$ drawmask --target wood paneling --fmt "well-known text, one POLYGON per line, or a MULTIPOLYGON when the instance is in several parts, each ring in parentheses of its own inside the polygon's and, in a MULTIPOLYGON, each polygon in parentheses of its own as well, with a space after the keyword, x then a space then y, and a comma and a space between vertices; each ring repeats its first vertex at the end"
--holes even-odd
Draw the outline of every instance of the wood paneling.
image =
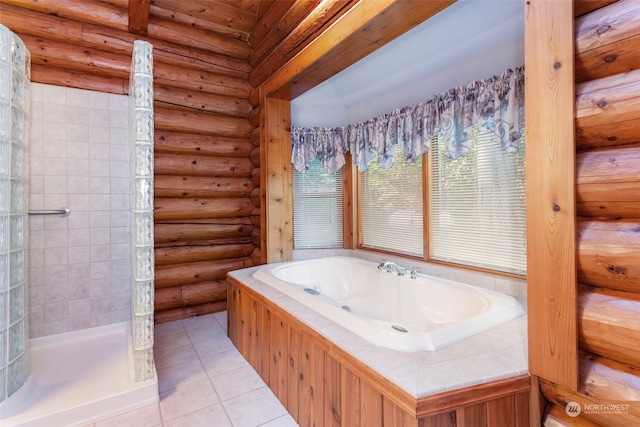
POLYGON ((530 376, 524 375, 476 385, 433 395, 418 401, 416 411, 419 417, 451 411, 461 407, 477 404, 489 400, 499 399, 507 395, 526 393, 530 388, 530 376))
POLYGON ((531 374, 546 378, 570 389, 576 389, 578 380, 577 357, 577 341, 575 233, 575 157, 574 117, 575 99, 574 93, 573 2, 530 1, 525 6, 525 66, 527 73, 525 78, 526 114, 527 245, 529 368, 531 374))
POLYGON ((291 315, 232 277, 229 277, 228 304, 229 337, 241 353, 258 371, 295 420, 301 425, 342 426, 347 427, 360 426, 364 427, 377 426, 410 427, 439 426, 465 427, 496 426, 527 426, 529 421, 529 377, 525 375, 415 399, 291 315), (260 358, 260 365, 254 362, 260 358))
POLYGON ((267 262, 274 262, 290 260, 292 256, 293 246, 293 210, 292 179, 290 123, 290 101, 267 97, 264 101, 265 107, 264 122, 261 135, 261 155, 263 152, 261 171, 263 175, 261 188, 265 191, 265 204, 263 208, 263 213, 266 223, 262 229, 265 234, 262 241, 266 241, 267 250, 263 255, 267 262))
MULTIPOLYGON (((636 117, 640 61, 636 53, 640 39, 640 3, 627 0, 616 1, 576 1, 576 14, 581 15, 576 21, 576 87, 577 180, 576 193, 578 218, 577 223, 577 278, 583 285, 578 286, 579 380, 578 390, 570 390, 546 379, 541 379, 541 391, 549 403, 543 425, 610 426, 637 425, 640 421, 640 384, 637 371, 640 360, 637 349, 640 344, 637 325, 640 321, 640 271, 637 265, 637 255, 640 248, 640 159, 638 155, 639 130, 636 117), (569 414, 565 409, 570 401, 576 408, 579 404, 582 412, 569 414)), ((549 102, 548 108, 556 105, 549 102)))

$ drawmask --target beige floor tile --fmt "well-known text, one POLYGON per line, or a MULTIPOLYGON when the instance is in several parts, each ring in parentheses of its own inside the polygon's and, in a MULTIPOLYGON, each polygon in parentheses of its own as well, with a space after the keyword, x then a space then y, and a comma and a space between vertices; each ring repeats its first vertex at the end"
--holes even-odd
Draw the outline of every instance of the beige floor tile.
POLYGON ((283 416, 271 421, 261 425, 260 427, 300 427, 291 416, 289 413, 283 416))
POLYGON ((176 321, 174 322, 169 322, 160 324, 154 326, 154 336, 156 337, 176 332, 177 331, 184 331, 184 327, 180 321, 176 321))
POLYGON ((221 404, 215 404, 183 416, 165 422, 163 426, 166 427, 233 427, 227 416, 221 404))
POLYGON ((232 423, 236 427, 248 427, 259 426, 269 421, 274 420, 287 414, 286 410, 269 389, 266 387, 238 396, 222 402, 232 423))
POLYGON ((224 401, 229 399, 266 386, 263 380, 251 366, 247 366, 238 369, 210 377, 211 381, 219 396, 220 400, 224 401))
POLYGON ((156 326, 154 353, 159 382, 161 403, 105 420, 90 427, 200 427, 254 427, 296 427, 295 422, 253 369, 237 351, 226 335, 227 314, 223 312, 174 322, 170 322, 156 326))
POLYGON ((187 333, 191 342, 194 343, 202 341, 208 341, 215 340, 219 337, 226 337, 226 333, 220 326, 217 322, 213 321, 211 325, 194 328, 187 329, 187 333))
POLYGON ((235 348, 233 344, 230 339, 225 336, 219 336, 212 340, 200 341, 193 343, 193 347, 200 358, 206 358, 214 355, 220 353, 233 350, 235 351, 235 348))
POLYGON ((171 349, 179 347, 190 344, 190 341, 188 335, 184 329, 182 328, 178 330, 172 330, 168 332, 158 335, 154 335, 154 348, 171 349))
POLYGON ((199 358, 192 344, 189 343, 182 346, 168 349, 160 346, 154 346, 154 362, 158 371, 163 369, 183 363, 194 362, 199 362, 199 358))
POLYGON ((235 350, 232 350, 212 355, 212 356, 201 358, 202 363, 208 376, 214 376, 226 372, 244 367, 250 366, 248 362, 235 350))
POLYGON ((176 389, 161 392, 160 397, 160 407, 163 423, 192 413, 212 405, 219 403, 218 397, 208 378, 200 380, 176 389))
POLYGON ((215 313, 213 315, 214 317, 223 328, 226 332, 227 328, 227 311, 223 311, 225 312, 221 312, 215 313))
POLYGON ((182 363, 158 370, 158 377, 159 391, 161 392, 172 389, 178 388, 187 384, 206 378, 207 374, 199 360, 183 363, 182 363))
POLYGON ((213 315, 209 314, 210 315, 198 316, 181 320, 179 321, 186 330, 203 327, 220 326, 216 320, 213 315))

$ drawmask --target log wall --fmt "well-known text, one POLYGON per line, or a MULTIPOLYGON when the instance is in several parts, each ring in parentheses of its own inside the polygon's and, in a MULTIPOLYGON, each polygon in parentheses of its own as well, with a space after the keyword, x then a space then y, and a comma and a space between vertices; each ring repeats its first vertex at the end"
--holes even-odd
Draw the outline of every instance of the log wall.
MULTIPOLYGON (((126 10, 132 2, 124 0, 55 0, 1 0, 0 21, 22 38, 32 54, 32 81, 127 95, 133 41, 140 38, 154 45, 155 145, 156 323, 162 322, 226 309, 226 271, 251 266, 259 262, 259 197, 259 153, 255 152, 256 138, 250 138, 255 126, 249 96, 253 88, 248 80, 252 69, 248 59, 253 49, 248 42, 250 32, 265 10, 258 11, 259 0, 244 0, 240 2, 208 1, 209 11, 204 11, 188 2, 152 2, 145 27, 145 10, 126 10)), ((281 3, 265 2, 266 6, 281 3)))
POLYGON ((640 58, 637 54, 640 43, 640 4, 633 0, 619 0, 583 1, 575 1, 576 158, 576 219, 577 241, 576 258, 579 356, 578 361, 579 380, 577 390, 563 387, 542 377, 540 381, 541 392, 549 403, 544 420, 545 425, 623 426, 640 425, 640 335, 640 118, 637 111, 640 98, 640 58), (576 417, 569 417, 565 411, 566 404, 573 401, 582 404, 582 412, 576 417), (622 405, 617 411, 604 409, 602 405, 622 405))

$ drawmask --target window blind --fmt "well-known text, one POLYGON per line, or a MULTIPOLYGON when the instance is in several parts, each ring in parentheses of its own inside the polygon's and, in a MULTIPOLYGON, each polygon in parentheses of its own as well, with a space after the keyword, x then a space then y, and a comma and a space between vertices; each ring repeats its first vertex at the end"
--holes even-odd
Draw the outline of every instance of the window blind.
POLYGON ((423 256, 423 202, 422 163, 421 159, 414 163, 407 165, 406 160, 401 154, 397 153, 398 159, 392 168, 386 169, 377 164, 376 158, 370 161, 368 169, 360 173, 360 207, 362 231, 362 247, 384 250, 396 253, 419 256, 423 256))
POLYGON ((493 133, 474 130, 471 140, 471 146, 468 153, 456 159, 451 159, 444 154, 444 141, 435 137, 430 154, 430 219, 431 259, 519 274, 526 273, 526 236, 524 140, 518 153, 512 154, 503 151, 496 142, 493 133))
POLYGON ((294 248, 300 249, 307 248, 343 248, 343 214, 342 191, 342 171, 340 170, 332 174, 325 172, 321 166, 318 159, 309 164, 306 172, 301 173, 294 170, 293 181, 294 244, 294 248))

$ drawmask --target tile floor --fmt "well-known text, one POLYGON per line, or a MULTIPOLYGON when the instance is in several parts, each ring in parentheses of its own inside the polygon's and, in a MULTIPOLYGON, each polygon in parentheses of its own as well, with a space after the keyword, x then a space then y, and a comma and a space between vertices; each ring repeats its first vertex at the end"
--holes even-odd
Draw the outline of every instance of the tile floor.
POLYGON ((93 424, 94 427, 170 427, 197 427, 201 426, 222 427, 291 427, 298 426, 260 377, 238 352, 226 335, 226 312, 160 324, 155 327, 155 342, 154 353, 159 382, 160 402, 156 404, 93 424))

